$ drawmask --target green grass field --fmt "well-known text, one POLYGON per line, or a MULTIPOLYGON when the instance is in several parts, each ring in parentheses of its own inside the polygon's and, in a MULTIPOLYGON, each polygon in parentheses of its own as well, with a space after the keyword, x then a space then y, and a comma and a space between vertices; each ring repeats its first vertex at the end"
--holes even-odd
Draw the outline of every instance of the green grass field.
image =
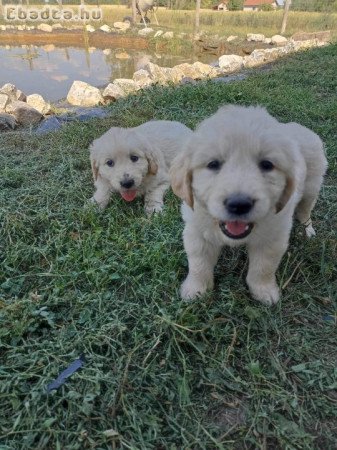
POLYGON ((69 125, 60 132, 43 136, 26 133, 0 134, 0 405, 0 450, 152 449, 156 450, 201 449, 335 449, 337 445, 337 248, 336 232, 337 202, 336 75, 337 45, 293 55, 275 64, 271 72, 258 71, 246 80, 228 85, 203 81, 195 86, 155 87, 112 105, 110 118, 69 125), (93 191, 88 153, 88 144, 112 125, 134 126, 151 119, 177 119, 192 127, 225 103, 265 105, 280 121, 297 121, 318 133, 325 142, 329 161, 329 170, 313 218, 318 237, 309 241, 304 239, 302 226, 295 225, 288 250, 278 271, 278 282, 284 288, 281 303, 270 309, 252 300, 244 283, 247 266, 246 249, 225 249, 216 270, 216 290, 196 301, 186 304, 179 299, 178 289, 188 269, 181 236, 183 226, 179 212, 179 201, 171 192, 167 195, 165 213, 151 218, 145 217, 141 200, 129 205, 116 197, 105 211, 100 213, 86 203, 93 191), (58 390, 47 395, 45 387, 81 353, 86 357, 86 364, 58 390))

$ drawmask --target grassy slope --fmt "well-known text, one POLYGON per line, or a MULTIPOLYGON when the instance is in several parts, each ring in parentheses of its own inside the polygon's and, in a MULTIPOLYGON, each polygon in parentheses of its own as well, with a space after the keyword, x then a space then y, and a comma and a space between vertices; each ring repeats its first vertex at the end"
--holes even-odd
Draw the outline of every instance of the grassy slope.
POLYGON ((336 316, 337 271, 336 266, 336 159, 337 155, 336 122, 337 112, 335 71, 337 60, 337 49, 335 45, 290 57, 277 64, 271 73, 259 73, 245 81, 227 85, 209 82, 191 86, 153 89, 111 106, 111 119, 69 126, 61 132, 43 137, 9 134, 0 136, 1 267, 0 365, 0 449, 109 449, 121 443, 123 448, 144 449, 282 448, 295 449, 334 449, 337 444, 337 387, 336 316), (193 127, 225 102, 265 105, 281 121, 298 121, 319 133, 326 142, 330 168, 314 218, 318 236, 310 242, 303 239, 303 230, 297 225, 293 230, 291 244, 278 273, 279 284, 286 285, 281 303, 270 310, 252 301, 244 284, 247 262, 244 249, 225 251, 216 272, 216 290, 201 300, 188 304, 179 301, 178 288, 188 269, 181 239, 182 225, 178 208, 179 202, 170 192, 163 216, 145 218, 140 200, 130 206, 116 197, 102 214, 83 206, 93 191, 87 150, 89 142, 113 124, 133 126, 150 119, 177 119, 193 127), (88 362, 58 391, 46 396, 45 386, 83 352, 88 362), (103 431, 115 429, 120 435, 108 438, 103 431))

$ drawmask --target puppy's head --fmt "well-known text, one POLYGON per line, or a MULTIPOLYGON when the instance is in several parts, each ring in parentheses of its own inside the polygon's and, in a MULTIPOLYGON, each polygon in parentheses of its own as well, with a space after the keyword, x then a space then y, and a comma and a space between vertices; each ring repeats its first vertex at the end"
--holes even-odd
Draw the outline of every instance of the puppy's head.
POLYGON ((144 180, 149 176, 153 176, 157 173, 159 164, 149 141, 140 133, 132 129, 127 129, 114 127, 109 130, 102 136, 94 141, 90 148, 90 156, 94 182, 100 177, 105 181, 109 183, 112 191, 120 193, 123 198, 127 201, 132 201, 143 189, 144 180))
POLYGON ((257 223, 263 221, 269 213, 278 213, 285 207, 294 189, 294 169, 296 165, 296 143, 284 136, 279 123, 262 108, 227 107, 219 110, 215 115, 201 123, 191 138, 185 151, 173 163, 170 173, 174 192, 192 207, 195 201, 205 208, 212 217, 217 220, 222 231, 230 240, 238 240, 246 238, 257 223))

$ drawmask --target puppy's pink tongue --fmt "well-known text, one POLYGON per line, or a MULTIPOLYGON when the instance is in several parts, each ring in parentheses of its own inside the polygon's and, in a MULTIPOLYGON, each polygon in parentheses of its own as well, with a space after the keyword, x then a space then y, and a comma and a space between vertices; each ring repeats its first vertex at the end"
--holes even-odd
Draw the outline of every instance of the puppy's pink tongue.
POLYGON ((226 223, 226 228, 230 234, 234 235, 234 236, 243 234, 246 230, 248 224, 246 222, 236 221, 229 221, 227 222, 226 223))
POLYGON ((122 198, 126 201, 129 202, 133 201, 135 198, 137 194, 137 191, 135 190, 127 190, 129 191, 121 192, 121 194, 122 198))

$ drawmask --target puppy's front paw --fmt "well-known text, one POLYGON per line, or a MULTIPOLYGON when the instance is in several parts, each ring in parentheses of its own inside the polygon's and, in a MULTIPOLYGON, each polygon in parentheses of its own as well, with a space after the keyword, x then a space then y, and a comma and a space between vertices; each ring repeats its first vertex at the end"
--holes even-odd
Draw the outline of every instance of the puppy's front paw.
POLYGON ((316 233, 312 225, 313 224, 309 224, 309 225, 305 227, 305 231, 307 238, 311 238, 315 236, 316 234, 316 233))
POLYGON ((273 282, 268 284, 248 283, 249 289, 252 295, 255 299, 268 306, 275 304, 279 301, 280 296, 279 289, 276 283, 273 282))
POLYGON ((206 283, 203 283, 199 280, 193 277, 189 276, 188 276, 184 282, 182 283, 180 292, 182 299, 187 300, 191 300, 203 294, 208 290, 210 286, 206 283))
POLYGON ((148 216, 150 216, 155 213, 161 213, 163 210, 163 203, 157 203, 153 205, 149 205, 145 206, 145 211, 148 216))

